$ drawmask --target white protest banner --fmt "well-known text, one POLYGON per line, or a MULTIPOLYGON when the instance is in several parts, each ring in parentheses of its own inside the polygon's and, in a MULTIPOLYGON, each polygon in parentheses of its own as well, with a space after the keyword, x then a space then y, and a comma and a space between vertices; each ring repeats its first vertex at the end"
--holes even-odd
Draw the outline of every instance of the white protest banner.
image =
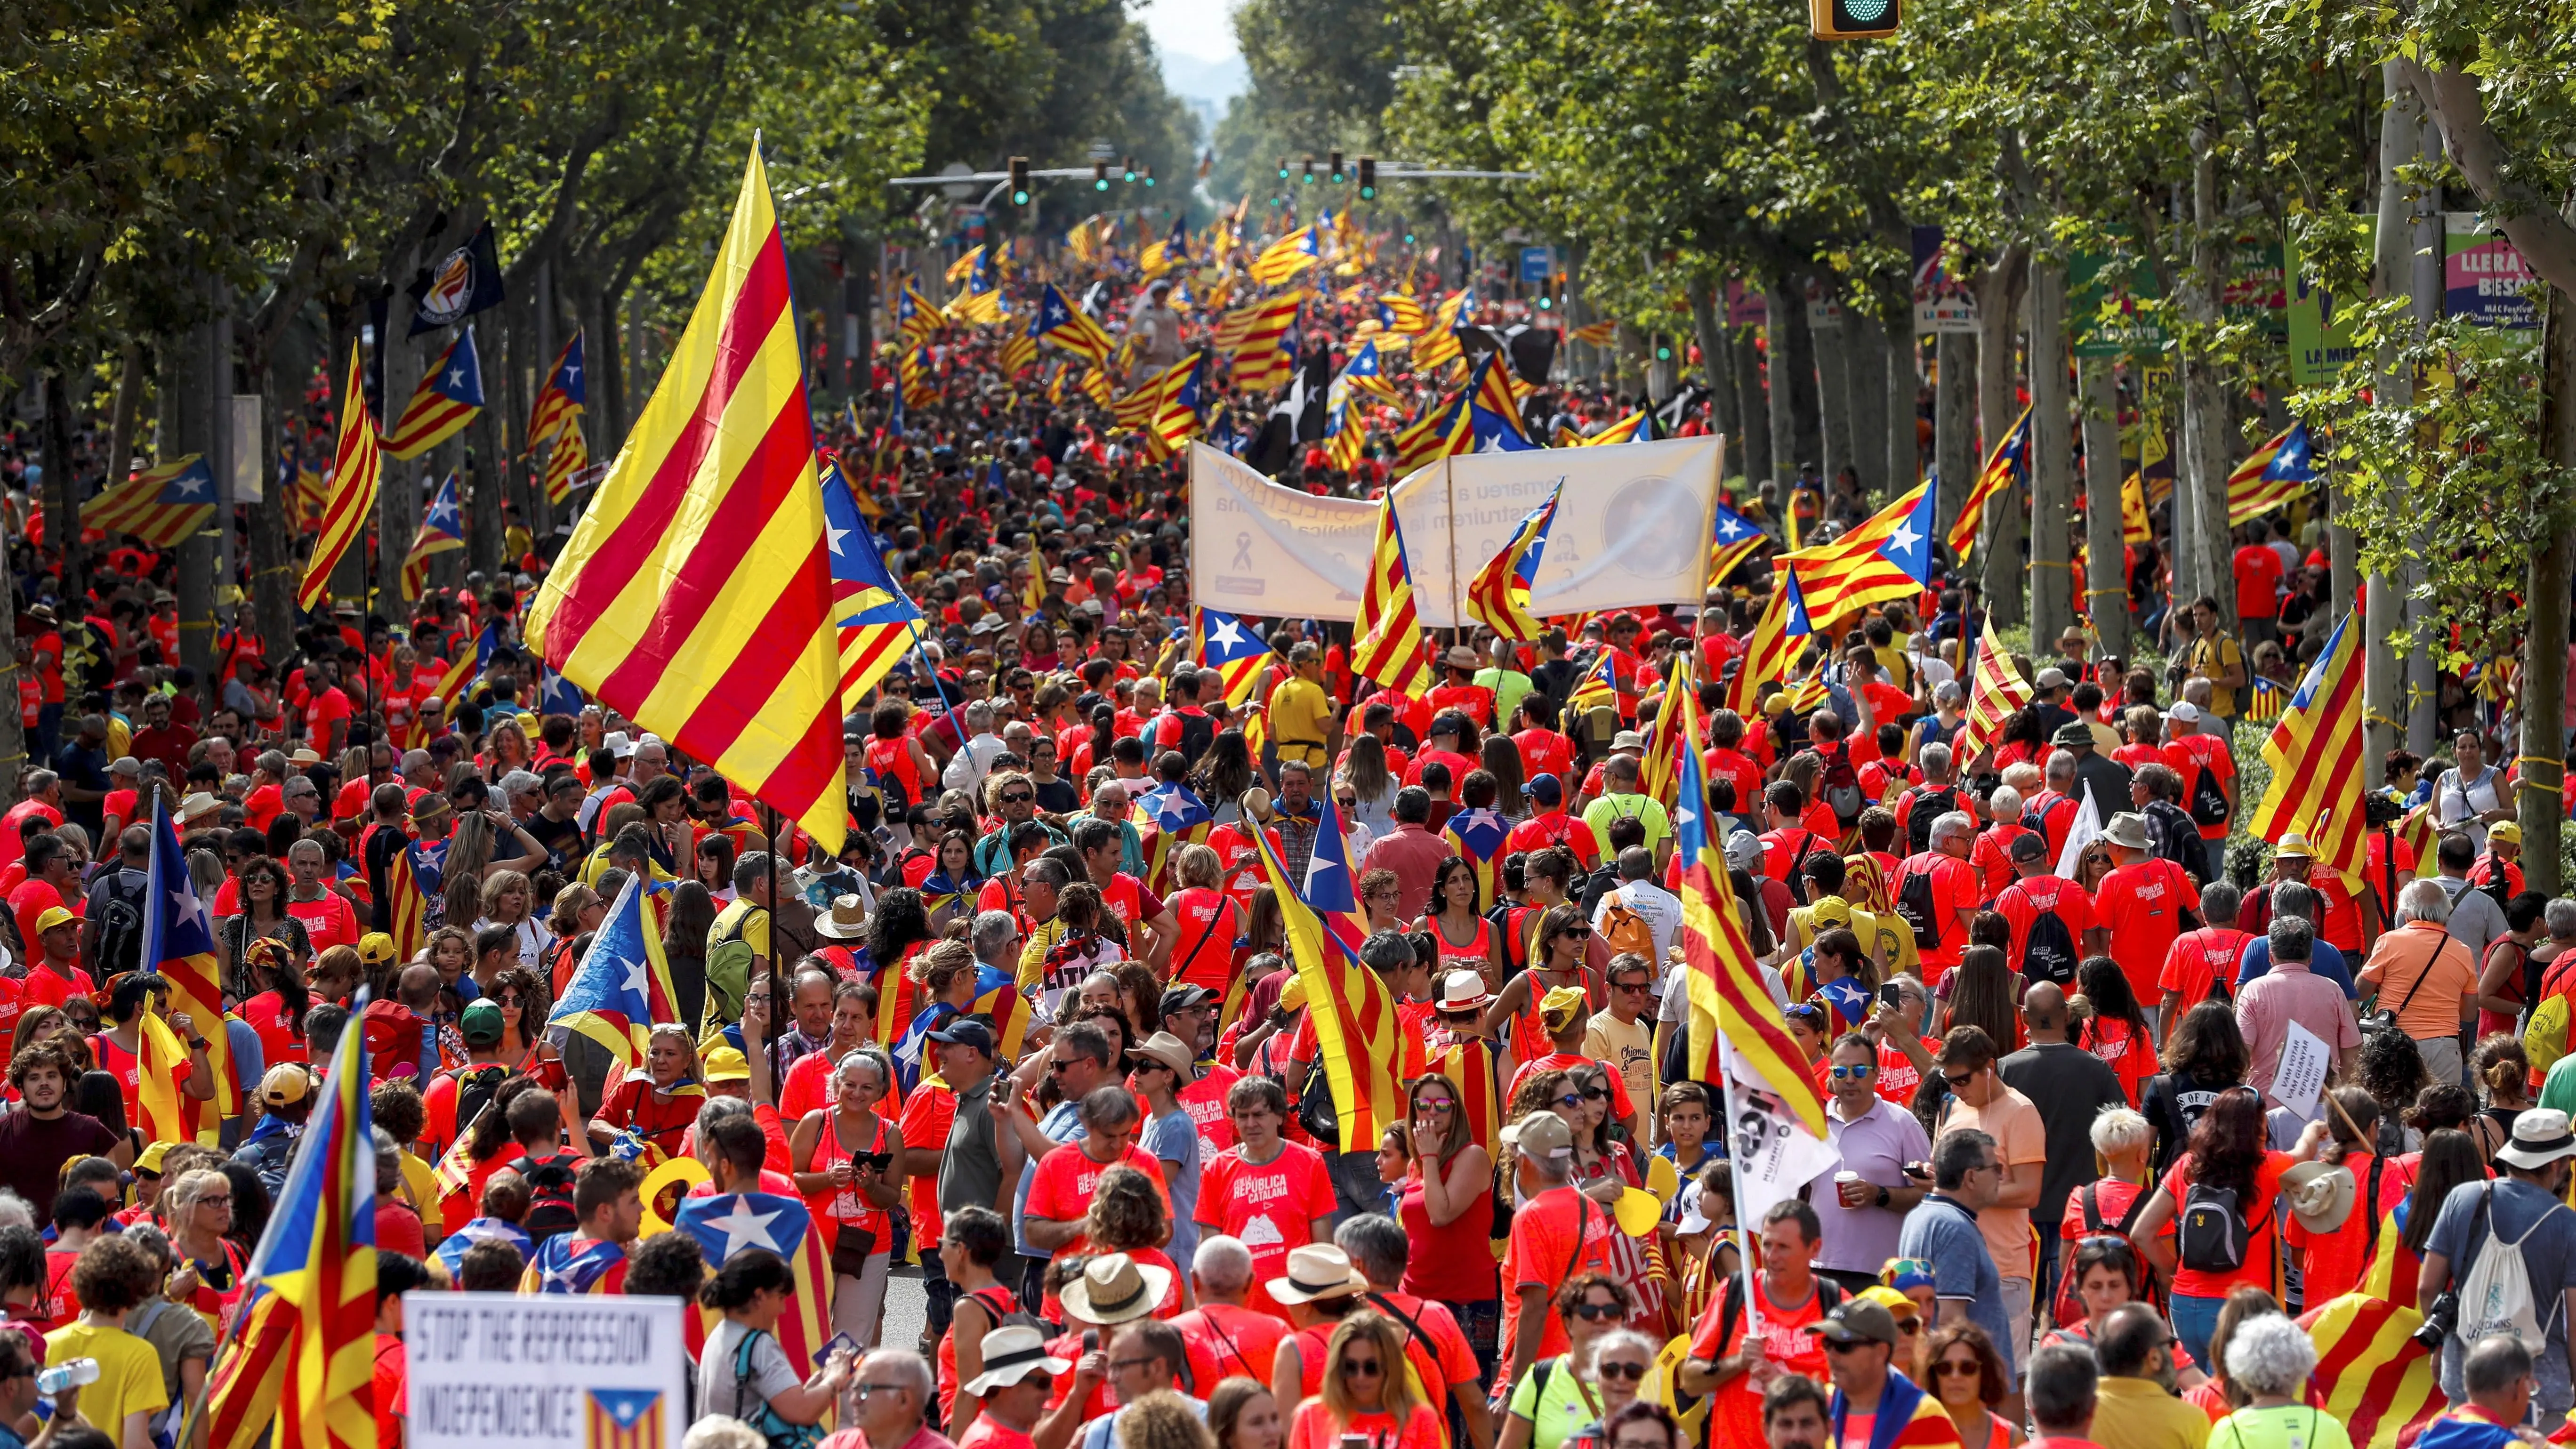
POLYGON ((1757 1228, 1772 1204, 1795 1196, 1799 1190, 1839 1164, 1840 1156, 1832 1146, 1812 1135, 1791 1109, 1740 1059, 1730 1040, 1720 1046, 1728 1080, 1729 1146, 1733 1160, 1737 1222, 1757 1228))
MULTIPOLYGON (((1434 462, 1399 481, 1392 490, 1423 626, 1444 629, 1464 621, 1464 594, 1474 575, 1562 482, 1564 490, 1532 593, 1532 611, 1542 616, 1666 603, 1696 604, 1702 596, 1723 442, 1710 436, 1604 447, 1468 455, 1434 462)), ((1268 618, 1303 617, 1347 622, 1356 616, 1375 537, 1375 505, 1363 501, 1322 498, 1275 484, 1219 450, 1192 445, 1190 581, 1194 600, 1207 607, 1268 618)))
POLYGON ((2315 1120, 2323 1086, 2331 1066, 2331 1052, 2326 1042, 2294 1020, 2288 1023, 2288 1032, 2271 1087, 2273 1100, 2305 1120, 2315 1120))
POLYGON ((523 1297, 510 1294, 424 1291, 404 1294, 410 1449, 485 1449, 504 1442, 514 1449, 677 1449, 689 1424, 683 1376, 690 1371, 683 1333, 683 1303, 677 1298, 576 1295, 523 1297))

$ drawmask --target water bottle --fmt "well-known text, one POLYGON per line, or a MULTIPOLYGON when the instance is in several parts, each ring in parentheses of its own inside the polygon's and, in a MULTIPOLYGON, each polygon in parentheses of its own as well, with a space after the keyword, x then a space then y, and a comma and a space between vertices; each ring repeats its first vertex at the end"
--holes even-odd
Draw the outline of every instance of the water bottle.
POLYGON ((100 1368, 96 1358, 75 1358, 40 1370, 37 1376, 37 1385, 41 1394, 52 1396, 69 1387, 85 1386, 96 1382, 100 1376, 100 1368))

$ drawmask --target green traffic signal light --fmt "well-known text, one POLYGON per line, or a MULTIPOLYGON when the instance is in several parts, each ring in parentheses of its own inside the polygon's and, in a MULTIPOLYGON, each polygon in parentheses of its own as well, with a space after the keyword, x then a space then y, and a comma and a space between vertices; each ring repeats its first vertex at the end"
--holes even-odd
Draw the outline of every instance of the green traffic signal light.
POLYGON ((1014 205, 1024 206, 1030 201, 1030 194, 1024 190, 1015 190, 1012 195, 1012 201, 1014 205))
POLYGON ((1535 300, 1538 309, 1544 311, 1552 309, 1552 297, 1543 294, 1535 300))
POLYGON ((1657 358, 1658 362, 1670 361, 1673 355, 1669 345, 1659 343, 1657 349, 1657 358))

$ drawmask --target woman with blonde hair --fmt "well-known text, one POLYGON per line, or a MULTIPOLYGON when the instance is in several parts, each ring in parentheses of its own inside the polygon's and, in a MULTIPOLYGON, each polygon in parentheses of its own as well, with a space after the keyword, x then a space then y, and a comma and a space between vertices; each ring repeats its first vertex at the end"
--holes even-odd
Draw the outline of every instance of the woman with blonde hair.
POLYGON ((1218 1449, 1218 1441, 1209 1423, 1202 1421, 1200 1410, 1178 1392, 1159 1390, 1145 1394, 1122 1408, 1113 1419, 1114 1437, 1121 1449, 1218 1449))
POLYGON ((1376 1449, 1438 1449, 1446 1432, 1439 1411, 1418 1398, 1406 1373, 1402 1334, 1392 1320, 1374 1311, 1360 1310, 1342 1318, 1330 1335, 1320 1392, 1300 1402, 1291 1421, 1287 1449, 1336 1449, 1345 1435, 1363 1436, 1376 1449))
MULTIPOLYGON (((541 962, 548 932, 533 916, 533 890, 529 876, 519 869, 501 869, 491 873, 481 881, 479 917, 473 923, 475 933, 494 926, 510 927, 516 939, 519 964, 532 970, 541 962)), ((491 984, 478 978, 478 986, 487 987, 491 984)))

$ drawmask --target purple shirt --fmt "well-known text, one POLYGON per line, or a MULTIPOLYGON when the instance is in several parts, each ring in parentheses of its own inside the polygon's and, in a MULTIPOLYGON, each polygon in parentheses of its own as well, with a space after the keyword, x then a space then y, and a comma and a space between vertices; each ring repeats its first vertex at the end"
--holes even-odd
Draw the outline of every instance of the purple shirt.
MULTIPOLYGON (((1827 1101, 1828 1142, 1841 1156, 1840 1170, 1854 1171, 1873 1186, 1898 1188, 1910 1185, 1901 1170, 1903 1162, 1927 1160, 1932 1150, 1928 1136, 1917 1117, 1872 1093, 1870 1110, 1852 1121, 1843 1120, 1839 1100, 1827 1101)), ((1829 1270, 1878 1273, 1896 1253, 1903 1215, 1893 1209, 1874 1206, 1843 1208, 1831 1174, 1820 1180, 1811 1200, 1822 1221, 1823 1239, 1816 1266, 1829 1270)))
POLYGON ((2341 987, 2331 980, 2311 973, 2306 962, 2274 961, 2268 973, 2245 984, 2237 1002, 2238 1024, 2252 1054, 2247 1082, 2260 1085, 2268 1102, 2279 1105, 2271 1090, 2292 1020, 2323 1040, 2330 1049, 2329 1070, 2338 1065, 2344 1052, 2360 1045, 2359 1029, 2341 987))

